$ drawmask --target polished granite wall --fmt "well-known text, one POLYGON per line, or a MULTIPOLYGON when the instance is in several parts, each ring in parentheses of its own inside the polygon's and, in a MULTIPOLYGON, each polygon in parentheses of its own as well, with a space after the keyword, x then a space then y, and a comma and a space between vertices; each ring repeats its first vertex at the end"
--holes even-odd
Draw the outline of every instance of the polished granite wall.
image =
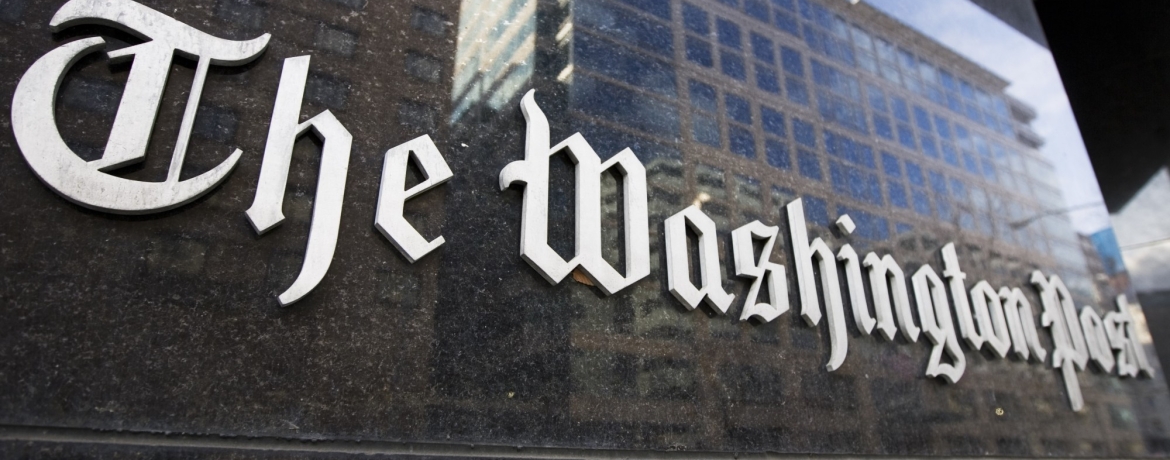
MULTIPOLYGON (((674 141, 687 155, 660 154, 614 137, 590 139, 604 158, 616 152, 609 145, 628 145, 648 163, 656 186, 678 181, 678 194, 657 191, 651 211, 652 274, 629 289, 606 297, 579 275, 551 286, 517 255, 522 193, 498 188, 499 171, 523 155, 524 125, 516 97, 475 107, 476 115, 451 126, 458 26, 471 9, 460 2, 331 0, 312 3, 210 0, 144 3, 218 37, 244 39, 271 32, 273 41, 262 58, 241 68, 211 68, 183 178, 211 169, 238 146, 245 154, 230 178, 208 196, 170 212, 130 217, 95 212, 69 203, 39 182, 19 153, 5 114, 0 137, 0 367, 0 429, 9 430, 0 452, 7 456, 167 456, 147 448, 21 442, 15 427, 319 440, 363 440, 567 448, 900 455, 1006 455, 1143 456, 1166 452, 1166 428, 1141 415, 1167 403, 1164 379, 1124 379, 1089 370, 1080 373, 1087 410, 1071 412, 1057 370, 967 351, 968 369, 954 386, 923 377, 929 346, 860 336, 849 318, 850 353, 842 369, 827 373, 828 331, 805 325, 794 310, 767 324, 736 320, 749 284, 725 277, 737 301, 728 315, 686 310, 665 290, 662 219, 694 202, 697 191, 711 186, 687 159, 695 155, 685 140, 674 141), (319 142, 307 136, 296 144, 282 228, 258 237, 243 216, 253 197, 283 58, 313 55, 302 116, 330 109, 354 136, 340 235, 331 269, 320 286, 301 302, 282 309, 274 299, 296 276, 303 257, 317 177, 319 142), (456 174, 450 182, 406 204, 407 217, 429 238, 442 234, 448 243, 412 265, 372 226, 384 151, 422 134, 430 134, 456 174)), ((96 55, 80 61, 63 82, 57 104, 58 128, 73 149, 88 160, 100 156, 129 68, 96 55)), ((59 44, 100 34, 119 47, 136 39, 104 27, 84 26, 53 34, 47 24, 59 1, 3 0, 0 4, 0 112, 8 114, 16 82, 33 61, 59 44)), ((570 114, 575 83, 557 81, 556 24, 536 20, 535 64, 521 86, 538 88, 538 100, 553 120, 553 141, 592 125, 570 114)), ((174 64, 146 162, 117 174, 149 182, 164 178, 195 65, 179 58, 174 64)), ((937 251, 948 233, 915 233, 881 241, 853 241, 859 248, 891 253, 911 271, 923 262, 941 267, 937 251)), ((572 251, 572 187, 569 164, 554 164, 549 240, 563 255, 572 251)), ((787 232, 784 192, 760 195, 755 213, 736 213, 719 230, 726 275, 732 275, 729 230, 758 218, 787 232)), ((1020 274, 972 263, 972 278, 1028 288, 1020 274)), ((607 205, 602 233, 609 248, 620 246, 620 210, 607 205)), ((837 247, 851 240, 815 223, 812 232, 837 247)), ((983 260, 976 245, 960 245, 960 260, 983 260)), ((532 3, 536 19, 558 7, 555 1, 532 3)), ((785 242, 776 249, 775 261, 794 267, 785 242)), ((606 203, 616 203, 616 181, 603 182, 606 203)))

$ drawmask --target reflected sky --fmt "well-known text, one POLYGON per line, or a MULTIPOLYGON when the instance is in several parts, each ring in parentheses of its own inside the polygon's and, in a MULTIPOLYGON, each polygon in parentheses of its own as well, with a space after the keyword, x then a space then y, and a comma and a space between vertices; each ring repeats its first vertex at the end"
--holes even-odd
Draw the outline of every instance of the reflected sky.
MULTIPOLYGON (((1006 92, 1032 106, 1039 113, 1031 127, 1047 141, 1041 150, 1055 166, 1059 175, 1065 202, 1070 206, 1103 201, 1102 197, 1070 105, 1051 53, 1046 49, 967 0, 863 0, 936 40, 1011 82, 1006 92)), ((1075 228, 1080 233, 1091 234, 1110 225, 1108 212, 1102 207, 1071 212, 1070 217, 1075 228)))

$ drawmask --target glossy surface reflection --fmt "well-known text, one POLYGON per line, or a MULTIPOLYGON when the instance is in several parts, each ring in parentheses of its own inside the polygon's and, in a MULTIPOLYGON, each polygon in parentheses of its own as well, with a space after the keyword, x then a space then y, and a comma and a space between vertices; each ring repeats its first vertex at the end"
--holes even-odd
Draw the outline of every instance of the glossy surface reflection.
MULTIPOLYGON (((1154 379, 1119 379, 1087 364, 1102 336, 1055 342, 1040 316, 1045 309, 1065 320, 1064 298, 1079 325, 1083 305, 1094 306, 1102 324, 1134 324, 1128 311, 1095 285, 1076 235, 1062 216, 1032 218, 1061 203, 1052 167, 1035 149, 1043 142, 1029 127, 1034 111, 1002 92, 1008 82, 866 5, 826 0, 465 0, 372 2, 337 0, 307 4, 220 0, 171 4, 143 2, 205 32, 235 40, 273 34, 265 55, 238 69, 210 67, 181 179, 212 171, 235 147, 247 152, 219 188, 183 208, 150 217, 110 216, 71 205, 35 179, 8 130, 1 132, 0 313, 0 424, 139 431, 591 448, 875 454, 1141 456, 1162 453, 1167 444, 1167 393, 1160 369, 1154 379), (297 121, 328 111, 353 137, 330 275, 289 309, 274 301, 301 273, 331 141, 276 132, 288 156, 282 226, 259 238, 243 214, 264 181, 261 166, 285 59, 311 55, 297 121), (519 254, 531 188, 500 191, 501 171, 528 158, 529 127, 520 100, 534 89, 547 124, 546 140, 582 138, 596 155, 589 204, 578 195, 581 163, 548 148, 543 208, 548 259, 574 260, 583 224, 601 231, 588 246, 592 263, 622 274, 603 281, 589 266, 539 270, 519 254), (430 173, 406 169, 402 215, 424 241, 447 241, 419 258, 404 254, 374 227, 386 151, 427 134, 452 171, 444 185, 413 195, 430 173), (955 278, 942 254, 950 241, 969 289, 987 279, 969 324, 936 307, 955 278), (671 295, 668 263, 685 255, 690 284, 706 291, 715 308, 671 295), (629 204, 638 176, 601 167, 624 153, 644 165, 645 207, 629 204), (692 206, 714 223, 714 236, 679 225, 673 237, 667 219, 692 206), (648 257, 628 251, 631 216, 648 222, 648 257), (1068 295, 1041 299, 1032 270, 1060 277, 1068 295), (1075 367, 1085 411, 1072 412, 1062 371, 1075 367), (861 291, 874 301, 866 316, 846 312, 861 291), (1004 332, 1027 343, 1002 357, 1004 332), (798 208, 807 238, 788 238, 798 208), (1059 350, 1065 369, 1034 362, 1059 350), (758 220, 750 235, 733 245, 732 232, 758 220), (835 222, 847 213, 856 227, 845 233, 835 222), (836 264, 841 279, 817 287, 836 264), (576 217, 582 205, 596 206, 583 223, 576 217), (671 240, 686 240, 686 252, 670 250, 671 240), (862 275, 849 277, 842 254, 862 275), (771 289, 778 274, 790 288, 771 289)), ((55 111, 63 140, 85 161, 101 158, 129 72, 97 55, 80 61, 63 81, 55 111)), ((53 35, 48 24, 59 2, 16 0, 0 16, 0 37, 12 52, 0 58, 0 94, 12 94, 24 70, 51 49, 84 37, 103 36, 114 50, 138 42, 134 37, 93 25, 53 35)), ((202 67, 179 58, 171 69, 146 161, 114 173, 138 181, 165 181, 189 86, 202 67)), ((1116 362, 1134 376, 1140 363, 1116 362)))

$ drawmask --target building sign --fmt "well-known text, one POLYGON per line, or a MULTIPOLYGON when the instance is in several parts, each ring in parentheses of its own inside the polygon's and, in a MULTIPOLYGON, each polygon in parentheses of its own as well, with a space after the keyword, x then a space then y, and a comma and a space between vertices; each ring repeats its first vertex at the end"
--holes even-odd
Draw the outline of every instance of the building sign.
MULTIPOLYGON (((776 222, 754 221, 735 229, 721 228, 697 204, 664 219, 667 289, 689 311, 703 304, 724 315, 736 299, 724 289, 718 241, 730 234, 735 277, 749 285, 740 319, 769 323, 790 310, 788 291, 798 293, 800 318, 810 327, 827 324, 831 353, 825 368, 832 373, 846 363, 848 352, 847 316, 851 316, 860 334, 893 343, 898 335, 907 342, 930 341, 931 351, 924 375, 957 384, 966 370, 965 350, 1059 368, 1072 410, 1084 407, 1077 372, 1091 365, 1124 378, 1153 375, 1125 295, 1115 298, 1115 310, 1102 315, 1092 306, 1078 310, 1062 278, 1036 271, 1019 286, 995 286, 984 280, 967 279, 953 243, 941 247, 941 267, 926 264, 909 273, 890 254, 861 253, 850 244, 834 248, 822 238, 809 239, 803 199, 786 203, 788 234, 783 236, 776 222), (781 240, 788 242, 795 265, 789 268, 770 259, 773 247, 781 240), (1042 304, 1033 306, 1023 292, 1034 289, 1042 304), (691 257, 687 231, 696 235, 698 249, 691 257), (1053 347, 1047 349, 1040 341, 1041 329, 1048 332, 1053 347), (696 265, 701 273, 696 286, 689 273, 696 265)), ((207 172, 181 181, 180 175, 208 70, 212 66, 243 66, 263 54, 270 35, 239 41, 215 37, 130 0, 71 0, 59 9, 50 24, 56 31, 83 24, 107 24, 149 41, 107 53, 110 60, 133 60, 129 76, 102 158, 85 162, 61 139, 53 109, 64 74, 79 60, 104 48, 106 41, 96 36, 68 42, 42 56, 27 70, 17 86, 12 105, 12 129, 26 162, 45 185, 71 202, 105 213, 146 214, 175 209, 213 191, 233 170, 245 152, 238 150, 207 172), (136 181, 108 174, 118 168, 144 160, 174 53, 197 60, 197 66, 167 178, 162 182, 136 181)), ((615 294, 652 274, 647 168, 628 147, 604 162, 581 133, 553 143, 548 120, 530 89, 519 104, 527 125, 522 157, 499 171, 499 189, 523 189, 519 256, 552 286, 577 273, 606 295, 615 294), (562 152, 571 157, 575 179, 575 244, 571 257, 562 257, 549 245, 550 158, 562 152), (620 173, 624 267, 614 267, 603 257, 601 179, 607 173, 620 173)), ((244 213, 258 235, 280 226, 295 140, 311 131, 323 143, 309 235, 299 276, 277 299, 286 307, 307 296, 327 276, 338 240, 353 138, 344 123, 327 110, 307 120, 298 119, 311 65, 309 55, 284 59, 253 203, 244 213)), ((403 216, 403 204, 454 178, 451 167, 428 135, 389 149, 384 156, 374 226, 412 264, 446 243, 456 247, 465 241, 425 238, 403 216), (407 170, 413 160, 425 178, 407 189, 407 170)), ((846 241, 859 227, 847 213, 836 220, 836 229, 846 241)))

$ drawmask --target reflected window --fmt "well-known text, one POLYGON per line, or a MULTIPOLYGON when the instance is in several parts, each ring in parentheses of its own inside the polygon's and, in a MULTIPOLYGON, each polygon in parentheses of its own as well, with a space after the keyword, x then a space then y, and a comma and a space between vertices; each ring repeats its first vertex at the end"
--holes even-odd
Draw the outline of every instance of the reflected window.
POLYGON ((873 118, 874 130, 877 135, 888 140, 894 140, 894 134, 890 119, 884 116, 880 116, 874 113, 873 118))
POLYGON ((892 180, 888 182, 887 187, 890 203, 894 206, 905 209, 909 209, 910 207, 906 193, 904 184, 900 181, 892 180))
POLYGON ((775 64, 775 55, 773 42, 767 38, 754 32, 751 32, 750 37, 752 52, 756 59, 769 64, 775 64))
POLYGON ((706 11, 689 3, 683 3, 682 7, 684 26, 690 31, 705 36, 709 35, 710 31, 709 18, 706 11))
POLYGON ((797 37, 801 36, 799 23, 795 15, 791 11, 792 9, 785 11, 778 9, 774 10, 774 23, 777 28, 787 33, 797 37))
POLYGON ((814 125, 797 118, 793 118, 793 132, 795 141, 799 144, 807 147, 816 148, 816 135, 814 125))
POLYGON ((807 220, 811 223, 824 227, 828 226, 830 221, 828 213, 828 206, 824 199, 817 197, 808 195, 804 195, 802 199, 807 220))
POLYGON ((745 99, 736 95, 725 93, 725 102, 727 115, 731 120, 750 125, 752 121, 751 107, 749 102, 745 99))
POLYGON ((764 91, 775 94, 780 94, 780 89, 778 77, 775 71, 772 68, 756 65, 756 81, 757 87, 764 91))
POLYGON ((725 51, 721 51, 720 55, 722 72, 729 77, 739 80, 746 80, 746 69, 743 57, 739 54, 725 51))
POLYGON ((686 59, 705 67, 713 67, 714 63, 711 44, 705 41, 689 36, 686 39, 686 59))
POLYGON ((787 73, 804 77, 804 70, 803 59, 801 53, 791 48, 782 45, 781 50, 781 54, 782 66, 787 73))
POLYGON ((736 49, 742 49, 742 40, 740 27, 736 24, 728 20, 721 18, 716 18, 716 29, 718 41, 721 45, 730 47, 736 49))
POLYGON ((896 157, 887 152, 881 152, 883 170, 886 176, 899 179, 902 177, 900 162, 896 157))
POLYGON ((807 107, 810 103, 810 98, 805 83, 794 77, 790 76, 786 78, 785 88, 786 86, 787 97, 790 101, 807 107))
POLYGON ((744 0, 744 11, 748 16, 765 23, 771 23, 770 9, 765 0, 744 0))
POLYGON ((786 137, 786 133, 785 120, 783 114, 775 110, 765 106, 760 107, 761 113, 762 125, 765 132, 780 137, 786 137))
POLYGON ((621 0, 622 2, 630 5, 659 17, 665 20, 671 20, 671 4, 670 0, 621 0))
POLYGON ((766 139, 765 144, 766 159, 770 166, 786 170, 791 169, 791 158, 787 147, 784 143, 771 139, 766 139))
POLYGON ((696 113, 692 115, 693 124, 692 129, 692 135, 695 140, 704 144, 716 147, 721 147, 721 143, 719 125, 715 118, 696 113))
POLYGON ((740 156, 747 158, 755 158, 756 156, 754 136, 747 130, 733 125, 729 127, 729 139, 731 151, 740 156))
POLYGON ((691 106, 704 111, 714 112, 717 110, 716 91, 713 86, 697 81, 691 80, 689 83, 689 91, 691 106))
POLYGON ((819 181, 822 180, 822 174, 819 159, 815 153, 804 149, 798 149, 798 164, 801 176, 819 181))

